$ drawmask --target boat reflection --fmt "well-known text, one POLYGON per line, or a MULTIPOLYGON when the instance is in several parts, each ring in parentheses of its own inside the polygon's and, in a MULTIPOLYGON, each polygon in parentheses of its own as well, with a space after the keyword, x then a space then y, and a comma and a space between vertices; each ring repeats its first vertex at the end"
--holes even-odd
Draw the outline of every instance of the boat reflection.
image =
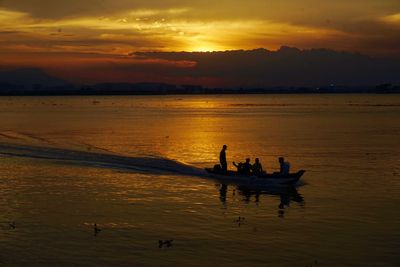
MULTIPOLYGON (((262 189, 262 190, 251 188, 245 186, 239 185, 231 185, 232 189, 232 196, 235 197, 238 195, 242 197, 242 201, 246 203, 251 203, 253 198, 257 206, 260 201, 260 195, 266 195, 279 196, 280 202, 278 206, 278 216, 283 217, 285 212, 285 208, 289 207, 292 202, 299 203, 302 207, 304 204, 304 197, 300 194, 295 186, 289 186, 281 188, 262 189)), ((222 204, 226 205, 227 200, 228 186, 227 184, 217 184, 219 187, 219 198, 222 204)))

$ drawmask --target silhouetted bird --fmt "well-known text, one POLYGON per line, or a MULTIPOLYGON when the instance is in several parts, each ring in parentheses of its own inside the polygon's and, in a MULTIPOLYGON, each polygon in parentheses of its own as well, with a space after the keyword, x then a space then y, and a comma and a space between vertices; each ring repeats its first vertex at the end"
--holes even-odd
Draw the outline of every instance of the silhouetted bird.
POLYGON ((241 224, 244 224, 245 220, 245 217, 240 217, 239 215, 238 219, 237 219, 233 221, 237 223, 240 228, 241 224))
POLYGON ((10 222, 9 225, 10 229, 15 229, 16 227, 16 226, 15 222, 10 222))
POLYGON ((173 246, 172 245, 173 240, 159 240, 158 242, 159 244, 159 248, 162 248, 164 246, 169 247, 173 246))
POLYGON ((235 222, 243 222, 245 219, 245 217, 243 217, 239 216, 238 219, 235 220, 235 222))

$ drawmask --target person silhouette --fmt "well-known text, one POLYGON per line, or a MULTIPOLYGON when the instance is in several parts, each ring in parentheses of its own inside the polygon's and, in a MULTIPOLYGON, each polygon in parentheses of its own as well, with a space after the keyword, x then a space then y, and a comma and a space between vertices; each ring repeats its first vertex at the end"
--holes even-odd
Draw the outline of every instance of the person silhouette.
POLYGON ((223 172, 227 172, 227 164, 226 155, 227 145, 223 145, 222 149, 220 153, 220 162, 221 168, 223 172))
POLYGON ((280 174, 285 175, 290 173, 290 163, 284 160, 284 157, 279 157, 279 160, 278 158, 280 165, 280 174))
POLYGON ((263 173, 263 169, 261 164, 258 157, 257 159, 256 157, 255 162, 252 166, 252 170, 253 174, 254 174, 258 175, 263 173))
POLYGON ((241 162, 240 161, 237 165, 236 162, 232 162, 232 163, 237 169, 237 173, 242 173, 243 172, 242 167, 243 169, 243 163, 241 162))
POLYGON ((250 158, 246 158, 246 160, 244 164, 243 162, 242 169, 243 174, 247 174, 247 175, 251 173, 252 165, 250 163, 250 158))

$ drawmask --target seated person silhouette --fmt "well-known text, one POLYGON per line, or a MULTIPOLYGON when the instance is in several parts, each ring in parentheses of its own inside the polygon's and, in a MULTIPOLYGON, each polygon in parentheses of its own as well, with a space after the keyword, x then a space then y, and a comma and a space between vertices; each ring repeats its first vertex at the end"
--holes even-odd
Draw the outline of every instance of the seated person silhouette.
POLYGON ((252 165, 250 163, 250 158, 246 158, 246 162, 244 163, 241 162, 237 164, 234 161, 233 164, 237 169, 237 172, 241 174, 250 175, 251 173, 252 165))
POLYGON ((244 172, 243 171, 243 164, 244 163, 240 162, 237 164, 234 162, 231 163, 237 168, 237 172, 240 173, 244 172))
POLYGON ((252 173, 256 175, 262 174, 263 172, 262 164, 260 162, 258 157, 257 159, 256 157, 255 162, 252 166, 252 173))
POLYGON ((279 157, 280 169, 280 174, 282 175, 286 175, 290 173, 290 163, 286 161, 285 161, 283 157, 279 157))
POLYGON ((251 174, 252 165, 250 163, 250 158, 246 158, 246 162, 243 164, 242 169, 242 173, 247 175, 251 174))

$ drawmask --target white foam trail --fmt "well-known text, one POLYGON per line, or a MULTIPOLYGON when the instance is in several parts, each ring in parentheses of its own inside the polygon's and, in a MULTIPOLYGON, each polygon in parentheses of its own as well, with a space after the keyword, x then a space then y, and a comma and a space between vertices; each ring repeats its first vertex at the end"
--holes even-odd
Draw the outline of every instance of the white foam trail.
POLYGON ((207 176, 206 172, 202 169, 179 162, 174 160, 161 157, 133 157, 107 153, 85 152, 87 151, 72 150, 57 148, 10 144, 0 144, 0 155, 4 156, 13 157, 33 158, 63 161, 79 165, 108 168, 112 168, 143 173, 166 174, 191 175, 196 176, 207 176))

